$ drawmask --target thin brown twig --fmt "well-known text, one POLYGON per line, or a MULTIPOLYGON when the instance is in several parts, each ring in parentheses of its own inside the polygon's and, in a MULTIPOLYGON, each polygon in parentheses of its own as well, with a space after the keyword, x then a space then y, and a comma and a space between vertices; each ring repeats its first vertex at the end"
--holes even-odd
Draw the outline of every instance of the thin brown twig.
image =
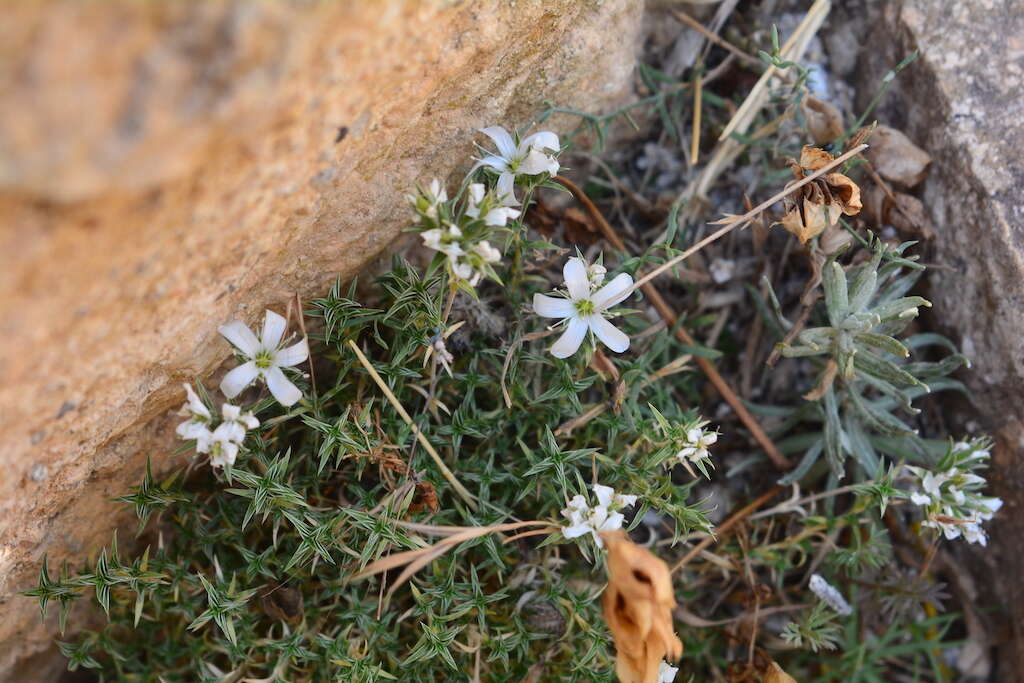
POLYGON ((691 166, 696 166, 698 162, 701 137, 701 130, 702 108, 703 84, 702 73, 698 72, 695 77, 693 111, 692 134, 691 140, 690 159, 691 166))
POLYGON ((700 33, 708 40, 722 47, 741 60, 754 66, 763 66, 763 63, 757 58, 740 49, 711 31, 683 11, 676 9, 671 9, 672 14, 678 19, 700 33))
MULTIPOLYGON (((742 421, 753 437, 777 467, 787 469, 791 466, 789 461, 777 448, 747 409, 739 397, 708 359, 696 356, 695 362, 742 421)), ((554 180, 568 189, 584 206, 598 224, 607 240, 619 251, 627 252, 626 245, 585 193, 571 181, 561 176, 555 176, 554 180)), ((669 327, 673 328, 678 339, 683 343, 690 346, 696 345, 696 341, 682 325, 676 325, 678 317, 655 287, 647 282, 651 277, 645 277, 640 285, 648 298, 669 327)), ((733 224, 723 228, 709 238, 706 238, 683 254, 687 255, 732 229, 733 224)))
POLYGON ((747 505, 733 513, 716 529, 716 536, 710 536, 697 543, 672 569, 672 574, 683 568, 695 557, 708 547, 725 536, 740 522, 764 504, 780 493, 783 489, 779 486, 775 486, 747 505))

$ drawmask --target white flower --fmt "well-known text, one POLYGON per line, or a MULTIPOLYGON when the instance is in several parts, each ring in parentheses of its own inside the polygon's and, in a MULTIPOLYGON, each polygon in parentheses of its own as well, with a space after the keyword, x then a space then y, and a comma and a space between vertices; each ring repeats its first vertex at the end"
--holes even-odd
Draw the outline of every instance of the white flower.
POLYGON ((407 198, 416 210, 420 212, 425 216, 435 221, 438 219, 438 206, 442 203, 446 202, 448 198, 446 191, 439 180, 435 178, 431 182, 429 190, 424 190, 420 189, 418 195, 407 195, 407 198))
POLYGON ((258 378, 263 378, 271 393, 278 402, 287 407, 293 405, 302 397, 302 393, 285 375, 281 368, 294 366, 307 360, 309 353, 306 338, 289 347, 281 349, 281 341, 287 325, 285 318, 267 309, 261 334, 259 338, 242 321, 233 321, 219 328, 220 333, 240 351, 246 362, 232 370, 223 378, 220 387, 225 396, 231 400, 258 378))
MULTIPOLYGON (((517 218, 521 212, 516 209, 505 206, 497 206, 489 209, 482 218, 486 226, 506 226, 508 220, 517 218)), ((481 204, 484 200, 486 192, 484 184, 474 183, 468 186, 468 202, 466 210, 466 214, 473 218, 480 218, 481 204)))
POLYGON ((210 463, 212 467, 223 467, 235 463, 240 446, 238 442, 226 438, 225 434, 218 435, 216 429, 207 451, 200 451, 210 453, 210 463))
POLYGON ((243 413, 240 407, 225 403, 222 407, 222 422, 214 432, 215 436, 219 433, 226 439, 240 442, 244 440, 246 432, 259 426, 259 420, 250 412, 243 413))
POLYGON ((686 440, 686 444, 677 452, 676 456, 680 461, 687 460, 695 463, 706 458, 710 458, 709 447, 717 442, 718 436, 717 432, 709 431, 699 427, 695 427, 687 431, 686 440))
POLYGON ((599 535, 601 532, 621 529, 625 518, 619 510, 636 504, 637 496, 617 494, 611 487, 596 484, 592 487, 598 500, 597 505, 590 506, 582 495, 574 496, 562 513, 570 522, 563 527, 563 535, 568 539, 576 538, 591 533, 598 547, 603 547, 603 542, 599 535))
POLYGON ((974 522, 970 522, 965 524, 962 529, 964 538, 970 543, 979 543, 983 546, 987 546, 987 535, 980 525, 980 524, 974 522))
POLYGON ((672 683, 675 679, 679 669, 670 665, 667 662, 663 661, 659 663, 658 679, 658 683, 672 683))
POLYGON ((980 518, 985 521, 991 520, 995 514, 1003 506, 1003 500, 993 497, 991 498, 982 498, 978 499, 978 503, 987 510, 978 513, 980 518))
POLYGON ((526 137, 517 145, 507 130, 499 126, 493 126, 479 130, 492 139, 498 149, 498 155, 489 155, 480 160, 477 165, 491 168, 499 173, 496 189, 500 200, 504 205, 515 205, 519 203, 514 194, 515 177, 521 175, 532 176, 547 173, 553 176, 557 174, 560 167, 555 155, 560 151, 558 136, 545 130, 526 137))
POLYGON ((450 257, 459 257, 466 253, 461 246, 462 232, 458 227, 448 222, 444 227, 427 230, 420 233, 422 239, 425 246, 436 251, 443 253, 450 257))
POLYGON ((225 403, 222 407, 222 416, 223 420, 212 433, 202 452, 208 452, 210 456, 210 464, 215 467, 221 467, 234 464, 240 447, 244 440, 247 430, 254 429, 260 424, 257 418, 250 412, 243 413, 240 407, 225 403))
POLYGON ((580 258, 571 257, 565 265, 563 271, 568 297, 560 298, 538 294, 534 296, 533 305, 535 312, 543 317, 569 320, 565 331, 551 348, 551 353, 557 358, 567 358, 578 350, 588 330, 592 331, 597 338, 614 352, 622 352, 629 348, 629 338, 604 317, 608 309, 624 300, 633 284, 631 275, 623 273, 615 277, 612 281, 595 291, 588 273, 588 268, 580 258))
POLYGON ((205 406, 189 384, 183 383, 182 387, 186 390, 187 401, 179 411, 180 415, 189 416, 188 420, 179 424, 176 429, 176 433, 183 439, 187 440, 199 438, 209 431, 207 426, 212 418, 209 409, 205 406))
POLYGON ((598 288, 602 286, 607 270, 604 266, 598 263, 596 263, 587 265, 587 276, 592 288, 598 288))
POLYGON ((818 574, 813 574, 810 580, 809 585, 810 590, 820 599, 840 615, 847 616, 852 614, 852 609, 838 590, 832 586, 818 574))
POLYGON ((480 257, 485 263, 495 263, 500 261, 502 256, 500 251, 492 246, 490 244, 486 239, 476 244, 471 250, 480 257))

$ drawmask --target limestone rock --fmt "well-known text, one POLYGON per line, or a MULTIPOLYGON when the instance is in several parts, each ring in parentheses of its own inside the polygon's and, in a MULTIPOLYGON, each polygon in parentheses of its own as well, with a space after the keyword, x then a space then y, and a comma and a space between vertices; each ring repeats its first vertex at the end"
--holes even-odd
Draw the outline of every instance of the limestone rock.
POLYGON ((307 2, 97 3, 52 0, 8 5, 0 30, 0 433, 0 680, 52 680, 30 656, 50 646, 56 609, 42 625, 34 603, 13 593, 33 586, 43 552, 54 562, 79 562, 109 540, 118 506, 108 500, 140 479, 147 455, 163 470, 172 464, 173 440, 167 411, 181 402, 180 381, 210 377, 229 353, 215 329, 236 316, 252 323, 268 305, 282 312, 295 292, 308 300, 382 251, 399 233, 408 215, 403 196, 413 182, 465 170, 477 127, 493 124, 520 126, 542 111, 544 101, 597 112, 623 96, 631 74, 642 3, 634 0, 430 2, 386 0, 328 3, 307 2))
POLYGON ((1017 680, 1024 665, 1024 512, 1024 390, 1024 151, 1024 15, 1018 0, 892 0, 866 22, 871 49, 862 53, 860 88, 864 103, 874 94, 884 73, 916 48, 920 57, 900 76, 877 118, 905 133, 934 158, 920 196, 937 233, 928 259, 946 266, 932 270, 930 292, 937 320, 958 338, 975 368, 964 376, 986 428, 999 440, 994 455, 993 492, 1006 502, 995 521, 989 548, 977 557, 988 564, 993 580, 985 583, 991 590, 981 604, 999 604, 1007 612, 991 616, 994 638, 1009 643, 997 659, 1001 680, 1017 680))

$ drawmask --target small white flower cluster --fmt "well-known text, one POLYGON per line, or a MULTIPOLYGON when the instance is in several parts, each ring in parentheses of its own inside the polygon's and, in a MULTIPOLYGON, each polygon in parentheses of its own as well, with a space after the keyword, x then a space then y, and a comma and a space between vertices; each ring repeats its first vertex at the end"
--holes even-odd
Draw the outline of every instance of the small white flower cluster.
MULTIPOLYGON (((287 325, 285 318, 267 309, 261 334, 258 338, 247 325, 240 321, 233 321, 219 328, 220 332, 237 350, 245 361, 225 375, 219 388, 228 399, 233 399, 257 379, 262 379, 276 400, 287 408, 302 398, 302 393, 285 375, 282 368, 298 365, 308 359, 308 344, 306 338, 283 349, 282 341, 287 325)), ((182 439, 195 441, 196 452, 210 455, 210 464, 214 467, 230 466, 234 464, 247 432, 259 426, 259 421, 251 412, 226 402, 221 407, 221 421, 214 427, 213 414, 189 384, 183 384, 188 399, 178 413, 189 418, 177 426, 176 432, 182 439)))
POLYGON ((810 579, 809 584, 809 589, 821 600, 837 613, 843 616, 849 616, 853 610, 839 591, 818 574, 813 574, 810 579))
POLYGON ((565 290, 557 292, 558 296, 554 297, 541 294, 534 294, 533 308, 538 315, 548 318, 561 318, 566 324, 566 329, 551 348, 551 354, 558 358, 566 358, 574 354, 580 347, 588 331, 592 333, 606 346, 614 352, 621 353, 628 349, 630 344, 629 337, 606 319, 611 315, 609 309, 624 300, 629 294, 633 285, 633 278, 627 273, 620 274, 604 285, 606 269, 600 264, 586 264, 581 258, 573 257, 568 259, 563 269, 565 290))
POLYGON ((211 430, 213 421, 211 412, 188 384, 183 384, 187 397, 187 401, 178 413, 190 418, 177 426, 176 433, 185 440, 195 440, 196 452, 210 455, 210 462, 213 467, 221 467, 234 464, 247 430, 255 429, 260 423, 251 412, 242 413, 242 408, 226 403, 222 405, 222 422, 211 430))
POLYGON ((677 459, 681 462, 690 462, 695 464, 710 458, 709 447, 718 441, 718 432, 710 431, 701 426, 697 426, 686 431, 685 439, 676 455, 677 459))
POLYGON ((564 537, 571 540, 591 533, 598 547, 604 547, 599 533, 621 529, 624 521, 622 510, 635 504, 638 496, 615 493, 613 488, 595 483, 592 487, 598 501, 596 505, 591 506, 583 495, 574 496, 562 513, 570 522, 562 528, 564 537))
POLYGON ((653 406, 649 405, 658 426, 667 438, 667 443, 661 447, 659 453, 664 462, 670 466, 681 464, 695 477, 695 474, 691 465, 695 465, 705 477, 710 477, 707 468, 709 464, 713 467, 709 448, 718 441, 719 432, 707 429, 708 422, 697 417, 681 422, 672 422, 653 406))
POLYGON ((425 246, 445 255, 447 267, 453 278, 475 287, 486 274, 494 275, 491 266, 501 261, 501 252, 492 246, 488 240, 491 228, 502 228, 521 215, 515 193, 517 180, 533 184, 549 175, 556 175, 560 167, 555 156, 560 149, 557 135, 550 132, 539 132, 516 142, 508 131, 501 127, 494 126, 480 130, 493 140, 498 149, 497 154, 489 154, 480 159, 469 173, 485 167, 498 175, 491 193, 483 183, 470 183, 461 210, 449 203, 447 193, 439 180, 434 179, 428 189, 420 189, 408 198, 419 216, 422 229, 420 234, 425 246))
POLYGON ((917 489, 910 492, 909 497, 913 503, 923 508, 926 517, 921 526, 939 529, 947 539, 951 540, 962 537, 970 543, 987 544, 987 535, 981 526, 983 522, 991 520, 1003 504, 999 498, 981 496, 979 491, 985 486, 985 479, 973 471, 985 467, 990 454, 985 439, 976 439, 969 442, 955 442, 940 463, 936 472, 914 466, 906 466, 917 480, 917 489))

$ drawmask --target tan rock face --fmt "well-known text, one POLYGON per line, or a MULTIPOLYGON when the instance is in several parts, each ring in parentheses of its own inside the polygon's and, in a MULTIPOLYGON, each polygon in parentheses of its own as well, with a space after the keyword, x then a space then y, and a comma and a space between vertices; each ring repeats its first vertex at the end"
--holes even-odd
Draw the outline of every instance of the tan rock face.
POLYGON ((182 402, 180 381, 210 376, 229 353, 215 328, 236 316, 252 323, 267 305, 282 311, 294 292, 307 299, 381 252, 405 225, 404 194, 413 182, 464 170, 477 127, 490 124, 522 125, 542 110, 544 101, 595 111, 622 95, 630 76, 642 3, 633 0, 437 2, 367 0, 347 3, 18 3, 6 8, 0 38, 0 546, 0 680, 49 680, 34 661, 30 678, 15 672, 14 663, 48 646, 56 614, 41 625, 33 602, 13 594, 33 585, 41 556, 78 562, 108 540, 122 507, 108 502, 141 477, 147 454, 168 467, 175 445, 168 410, 182 402))
POLYGON ((862 54, 860 85, 864 101, 872 96, 886 71, 917 48, 919 59, 899 77, 878 118, 902 131, 934 157, 920 196, 937 233, 927 259, 945 266, 932 271, 930 295, 938 321, 958 339, 975 368, 964 376, 987 430, 998 440, 993 459, 992 491, 1006 502, 994 522, 989 549, 972 553, 978 562, 986 562, 992 579, 981 582, 981 605, 997 605, 1006 612, 989 616, 994 643, 1002 648, 996 661, 1001 681, 1016 681, 1024 667, 1024 509, 1024 365, 1024 129, 1024 13, 1016 0, 979 0, 963 3, 952 0, 906 0, 885 3, 884 12, 868 21, 871 48, 862 54))

